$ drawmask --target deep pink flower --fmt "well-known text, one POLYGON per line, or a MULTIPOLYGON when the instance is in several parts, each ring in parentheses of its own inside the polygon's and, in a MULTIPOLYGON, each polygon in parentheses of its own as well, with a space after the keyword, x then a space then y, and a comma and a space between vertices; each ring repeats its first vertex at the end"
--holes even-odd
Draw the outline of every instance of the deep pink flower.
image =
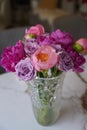
POLYGON ((57 56, 58 57, 56 52, 55 49, 49 46, 41 46, 32 56, 32 61, 34 66, 37 71, 45 70, 49 70, 48 69, 53 67, 57 62, 57 58, 58 60, 57 56))
POLYGON ((37 41, 40 46, 45 45, 51 45, 51 43, 50 38, 48 33, 46 33, 37 37, 37 41))
POLYGON ((40 46, 47 45, 53 47, 55 49, 56 49, 57 52, 62 49, 61 46, 61 44, 57 44, 54 38, 51 37, 50 34, 46 33, 45 34, 37 37, 37 41, 40 46))
POLYGON ((66 32, 60 31, 62 30, 57 29, 57 30, 51 33, 51 41, 52 39, 55 44, 60 44, 64 46, 72 45, 73 43, 73 39, 72 35, 66 32))
POLYGON ((9 71, 15 72, 15 66, 19 61, 25 57, 24 46, 22 42, 23 41, 18 41, 16 45, 14 46, 9 47, 5 48, 3 54, 2 54, 0 63, 3 68, 8 72, 11 72, 9 71))
POLYGON ((18 79, 24 80, 24 81, 33 79, 36 75, 36 71, 32 64, 31 60, 28 58, 25 59, 20 61, 19 60, 18 64, 16 64, 15 68, 17 76, 20 78, 18 79))
POLYGON ((85 70, 82 68, 81 67, 86 61, 84 57, 73 49, 72 46, 68 46, 66 49, 67 52, 70 57, 72 58, 74 66, 73 69, 75 72, 83 72, 85 70))

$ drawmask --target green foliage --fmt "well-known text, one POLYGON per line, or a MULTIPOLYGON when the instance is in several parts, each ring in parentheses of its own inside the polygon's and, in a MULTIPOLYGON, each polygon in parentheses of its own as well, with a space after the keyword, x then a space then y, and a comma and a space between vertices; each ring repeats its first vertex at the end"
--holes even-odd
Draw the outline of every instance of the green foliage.
POLYGON ((44 70, 39 72, 37 72, 37 76, 41 78, 52 78, 58 76, 63 72, 59 70, 58 69, 55 65, 54 67, 48 70, 44 70), (50 70, 50 75, 49 73, 50 70))
POLYGON ((59 70, 57 70, 59 69, 55 66, 51 69, 52 77, 60 76, 59 75, 63 72, 59 70))

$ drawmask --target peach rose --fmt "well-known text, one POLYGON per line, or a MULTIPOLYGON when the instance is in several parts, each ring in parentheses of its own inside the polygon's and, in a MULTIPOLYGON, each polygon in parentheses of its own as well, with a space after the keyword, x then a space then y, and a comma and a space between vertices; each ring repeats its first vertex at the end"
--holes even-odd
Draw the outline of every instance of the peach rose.
POLYGON ((45 70, 49 70, 48 69, 53 67, 57 62, 58 57, 56 52, 55 49, 47 45, 48 46, 43 46, 38 49, 32 56, 32 61, 34 66, 37 71, 45 70))

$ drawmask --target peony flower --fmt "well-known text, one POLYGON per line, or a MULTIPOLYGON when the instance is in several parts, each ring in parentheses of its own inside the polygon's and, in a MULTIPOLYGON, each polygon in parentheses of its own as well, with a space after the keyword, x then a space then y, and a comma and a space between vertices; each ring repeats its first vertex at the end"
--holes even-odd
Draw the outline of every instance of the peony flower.
POLYGON ((37 71, 45 70, 49 70, 48 69, 53 67, 57 62, 57 54, 55 50, 56 49, 51 48, 53 47, 47 46, 41 46, 32 56, 32 61, 34 66, 37 71))
POLYGON ((78 40, 77 40, 73 46, 76 51, 81 52, 87 53, 87 38, 82 38, 78 40))
POLYGON ((43 34, 45 31, 44 32, 44 27, 40 24, 35 25, 37 26, 33 26, 29 28, 29 30, 26 29, 25 34, 25 39, 29 39, 27 38, 31 39, 29 38, 34 38, 39 35, 43 34))
POLYGON ((63 51, 59 53, 58 57, 59 59, 58 60, 58 64, 57 65, 59 69, 60 70, 64 71, 68 71, 73 68, 74 65, 73 62, 72 58, 69 56, 67 52, 63 51))
POLYGON ((25 57, 24 46, 22 42, 23 41, 18 41, 16 45, 14 46, 5 48, 3 54, 2 54, 0 63, 3 68, 8 72, 13 71, 11 72, 15 72, 15 66, 19 61, 25 57))
POLYGON ((72 35, 66 32, 60 31, 62 30, 57 29, 57 30, 51 33, 51 39, 52 41, 52 38, 55 43, 56 44, 60 44, 64 46, 72 45, 73 43, 73 39, 72 35))
POLYGON ((33 79, 36 75, 36 71, 32 64, 31 60, 28 58, 27 57, 26 59, 19 61, 17 65, 15 67, 16 73, 19 78, 20 79, 25 81, 33 79))
POLYGON ((30 56, 39 48, 39 44, 38 46, 36 39, 27 39, 29 40, 25 40, 24 48, 25 52, 28 56, 30 56))

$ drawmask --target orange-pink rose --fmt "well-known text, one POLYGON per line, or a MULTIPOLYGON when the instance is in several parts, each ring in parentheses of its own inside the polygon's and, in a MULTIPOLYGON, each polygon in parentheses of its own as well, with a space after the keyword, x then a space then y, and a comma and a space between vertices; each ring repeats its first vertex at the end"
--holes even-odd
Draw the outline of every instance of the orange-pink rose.
POLYGON ((47 45, 48 46, 41 46, 32 56, 32 61, 34 66, 37 71, 47 70, 51 68, 57 63, 58 57, 57 53, 56 53, 55 49, 47 45))
POLYGON ((26 29, 25 34, 25 38, 32 38, 39 35, 43 34, 45 32, 44 27, 40 24, 35 25, 37 26, 33 26, 29 28, 29 30, 26 29))

